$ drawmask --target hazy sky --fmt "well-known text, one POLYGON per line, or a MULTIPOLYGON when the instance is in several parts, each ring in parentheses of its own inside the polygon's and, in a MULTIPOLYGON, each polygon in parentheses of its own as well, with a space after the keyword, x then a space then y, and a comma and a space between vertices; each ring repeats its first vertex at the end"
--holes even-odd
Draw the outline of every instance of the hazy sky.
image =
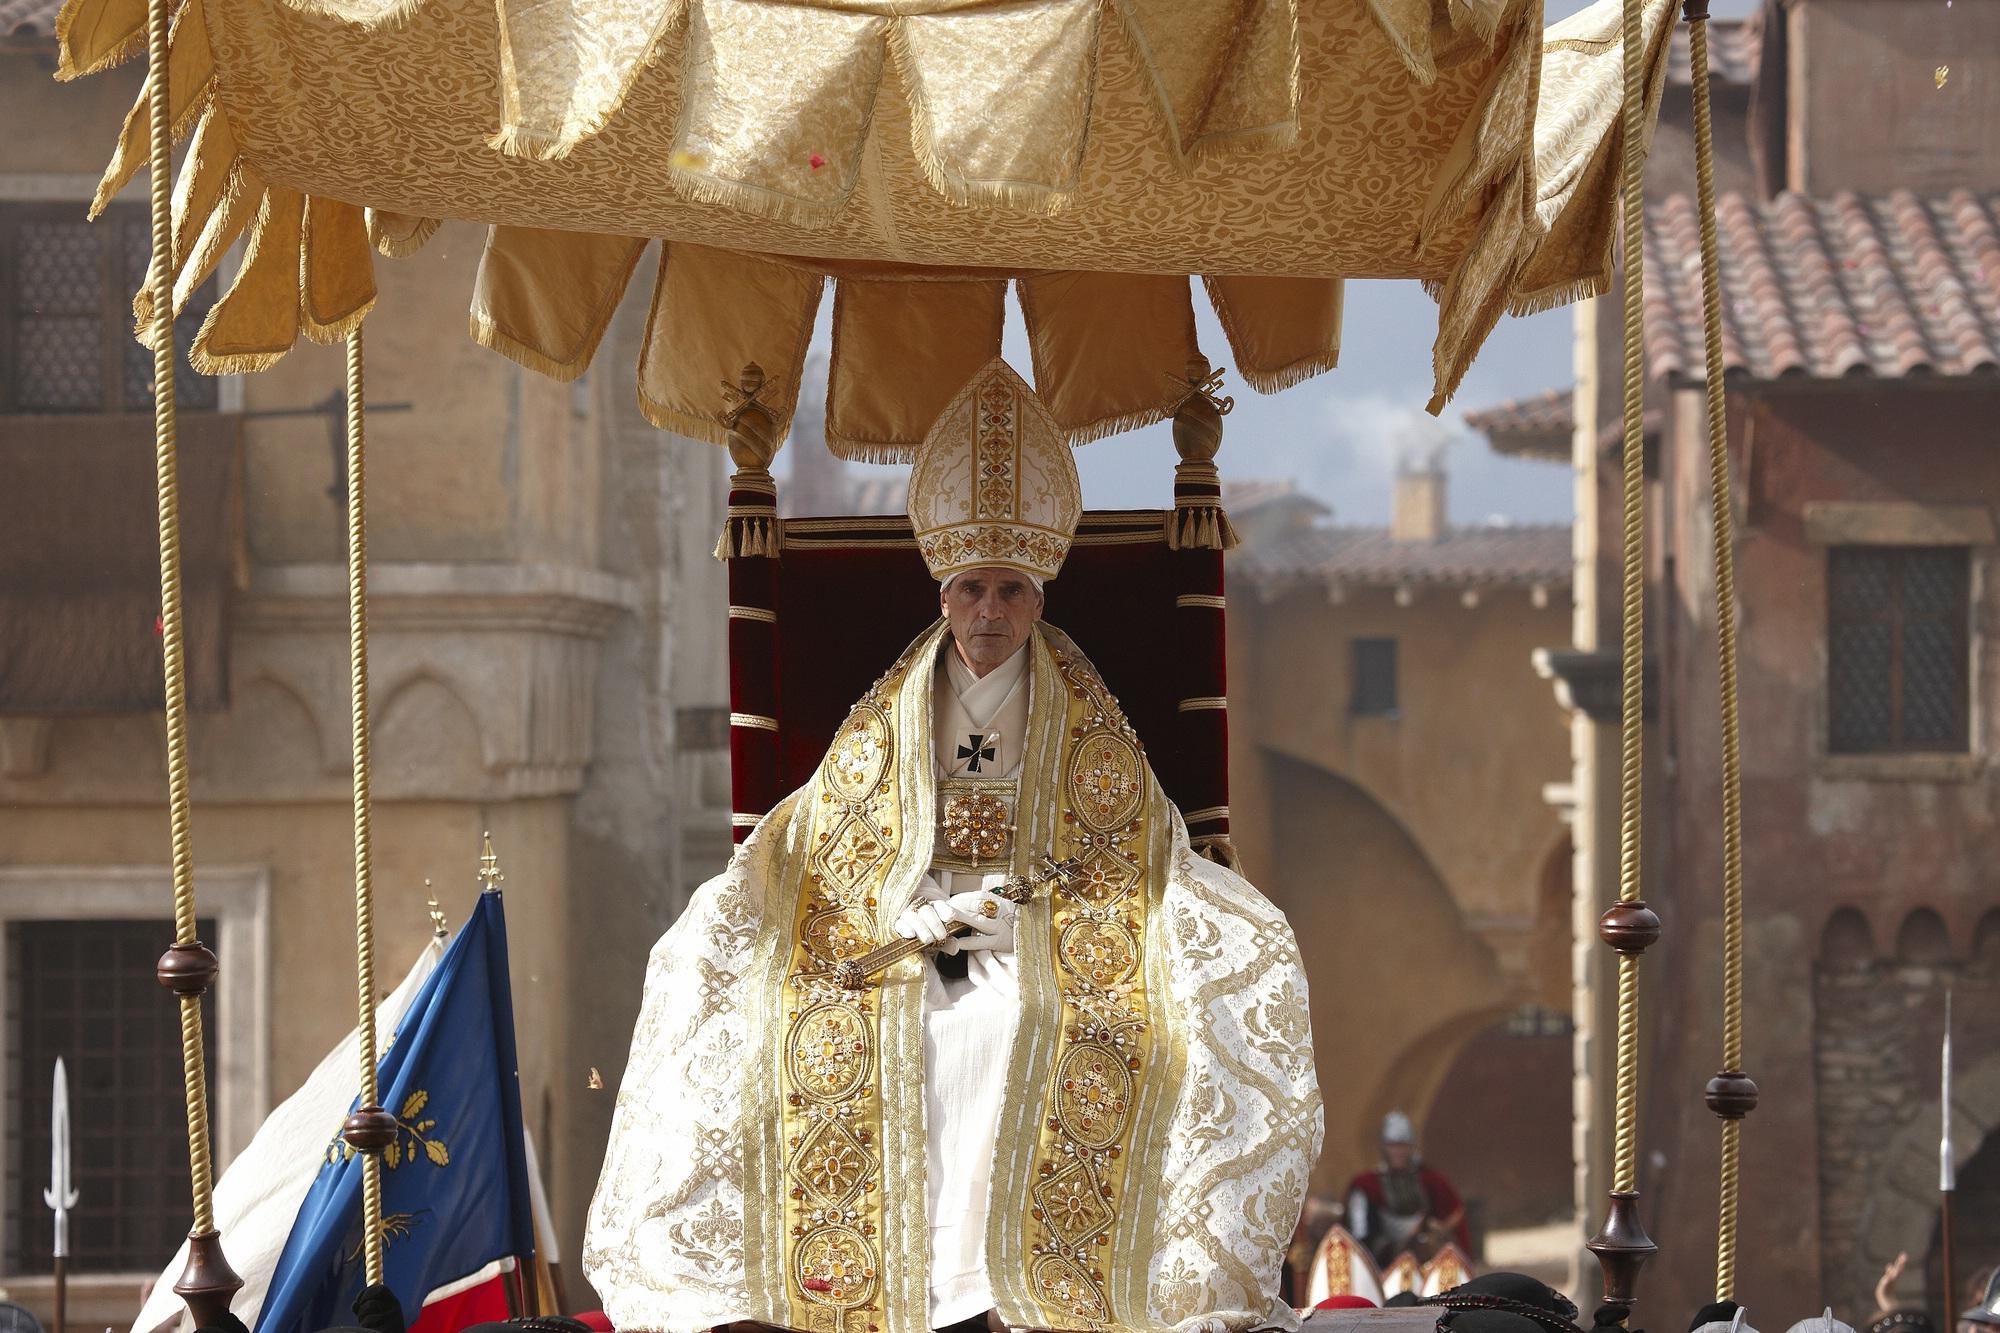
MULTIPOLYGON (((1435 304, 1415 282, 1350 281, 1347 287, 1340 368, 1275 395, 1259 395, 1230 370, 1226 391, 1235 399, 1219 461, 1226 476, 1297 479, 1306 490, 1332 506, 1340 523, 1386 523, 1394 462, 1403 444, 1442 444, 1450 478, 1450 514, 1454 522, 1567 522, 1572 512, 1571 480, 1566 466, 1498 457, 1463 424, 1464 411, 1572 384, 1573 306, 1522 319, 1503 318, 1441 418, 1430 418, 1422 411, 1431 387, 1430 353, 1438 316, 1435 304)), ((1174 455, 1168 425, 1161 425, 1085 445, 1077 455, 1090 507, 1169 506, 1174 455)), ((1228 363, 1227 343, 1198 287, 1195 300, 1200 345, 1218 365, 1228 363)), ((1024 331, 1011 301, 1003 352, 1017 370, 1032 375, 1024 331)), ((1720 18, 1742 17, 1753 8, 1752 0, 1718 0, 1712 11, 1720 18)), ((823 356, 830 340, 830 299, 823 304, 815 345, 823 356)), ((1550 22, 1582 8, 1581 0, 1547 0, 1550 22)))

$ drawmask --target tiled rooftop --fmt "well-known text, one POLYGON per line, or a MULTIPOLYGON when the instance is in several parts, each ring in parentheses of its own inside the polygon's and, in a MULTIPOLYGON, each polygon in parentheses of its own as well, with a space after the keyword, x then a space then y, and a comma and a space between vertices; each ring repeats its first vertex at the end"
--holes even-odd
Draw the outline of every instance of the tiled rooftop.
POLYGON ((1472 429, 1486 436, 1493 449, 1503 454, 1561 461, 1569 461, 1573 428, 1572 389, 1558 389, 1467 412, 1464 419, 1472 429))
POLYGON ((1450 529, 1436 541, 1397 541, 1386 528, 1330 526, 1298 529, 1262 543, 1246 544, 1231 556, 1231 573, 1274 582, 1310 579, 1323 582, 1385 585, 1408 584, 1568 584, 1572 568, 1572 533, 1567 525, 1495 525, 1450 529))
MULTIPOLYGON (((2000 371, 2000 194, 1964 191, 1924 198, 1905 191, 1869 197, 1846 193, 1818 200, 1787 192, 1766 203, 1733 193, 1717 205, 1724 302, 1724 359, 1727 372, 1756 379, 1988 375, 2000 371)), ((1704 371, 1699 235, 1694 199, 1677 195, 1648 207, 1646 223, 1646 345, 1651 373, 1700 379, 1704 371)))

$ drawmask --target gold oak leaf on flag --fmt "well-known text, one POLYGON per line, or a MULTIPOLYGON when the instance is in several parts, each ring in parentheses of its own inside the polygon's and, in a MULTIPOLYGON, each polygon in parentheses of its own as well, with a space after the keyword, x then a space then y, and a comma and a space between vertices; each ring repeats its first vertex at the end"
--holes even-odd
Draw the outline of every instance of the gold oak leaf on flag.
POLYGON ((396 1118, 401 1132, 384 1153, 385 1164, 393 1169, 405 1162, 415 1162, 420 1152, 435 1166, 445 1167, 450 1164, 449 1149, 445 1142, 433 1135, 438 1123, 435 1118, 417 1119, 428 1105, 430 1096, 427 1090, 417 1089, 407 1096, 396 1118), (407 1146, 403 1140, 404 1134, 408 1136, 407 1146))

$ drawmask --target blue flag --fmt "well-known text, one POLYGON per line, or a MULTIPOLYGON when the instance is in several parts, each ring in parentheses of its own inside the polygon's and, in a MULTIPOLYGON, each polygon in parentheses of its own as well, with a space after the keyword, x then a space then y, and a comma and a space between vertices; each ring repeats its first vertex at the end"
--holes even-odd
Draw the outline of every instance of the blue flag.
MULTIPOLYGON (((377 1070, 382 1105, 398 1119, 397 1141, 384 1155, 381 1168, 385 1282, 400 1300, 407 1325, 414 1326, 427 1296, 511 1258, 524 1265, 533 1255, 533 1222, 524 1144, 504 917, 498 892, 487 892, 412 1002, 377 1070)), ((352 1303, 365 1281, 362 1239, 362 1159, 336 1140, 327 1146, 328 1160, 302 1205, 274 1271, 256 1333, 308 1333, 353 1322, 352 1303)))

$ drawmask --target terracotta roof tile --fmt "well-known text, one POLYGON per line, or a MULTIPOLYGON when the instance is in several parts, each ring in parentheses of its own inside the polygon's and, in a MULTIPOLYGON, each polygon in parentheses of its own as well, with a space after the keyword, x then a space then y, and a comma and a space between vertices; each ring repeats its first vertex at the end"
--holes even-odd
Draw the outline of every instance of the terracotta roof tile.
POLYGON ((1231 556, 1231 571, 1261 582, 1316 581, 1359 584, 1568 584, 1572 568, 1572 530, 1566 525, 1496 525, 1452 529, 1436 541, 1396 541, 1381 527, 1313 527, 1282 534, 1267 542, 1246 544, 1231 556))
POLYGON ((1324 515, 1332 512, 1323 503, 1300 490, 1295 479, 1224 478, 1222 500, 1225 510, 1232 515, 1246 515, 1274 506, 1291 506, 1312 514, 1324 515))
MULTIPOLYGON (((2000 374, 2000 194, 1963 190, 1929 198, 1902 191, 1874 197, 1845 193, 1818 200, 1787 192, 1766 203, 1734 193, 1717 201, 1724 311, 1724 361, 1727 372, 1754 378, 2000 374)), ((1704 370, 1699 234, 1694 199, 1680 194, 1648 206, 1646 232, 1646 345, 1652 373, 1700 379, 1704 370)))
POLYGON ((1490 407, 1467 412, 1464 419, 1473 430, 1485 435, 1496 453, 1564 461, 1570 458, 1573 427, 1573 390, 1563 389, 1509 401, 1490 407))
MULTIPOLYGON (((1709 25, 1709 69, 1711 82, 1748 85, 1753 81, 1761 58, 1762 44, 1761 21, 1754 18, 1745 20, 1710 20, 1709 25)), ((1677 25, 1672 33, 1667 77, 1673 84, 1685 86, 1691 82, 1688 30, 1684 24, 1677 25)))
POLYGON ((53 38, 57 16, 62 6, 62 0, 0 0, 0 38, 53 38))

